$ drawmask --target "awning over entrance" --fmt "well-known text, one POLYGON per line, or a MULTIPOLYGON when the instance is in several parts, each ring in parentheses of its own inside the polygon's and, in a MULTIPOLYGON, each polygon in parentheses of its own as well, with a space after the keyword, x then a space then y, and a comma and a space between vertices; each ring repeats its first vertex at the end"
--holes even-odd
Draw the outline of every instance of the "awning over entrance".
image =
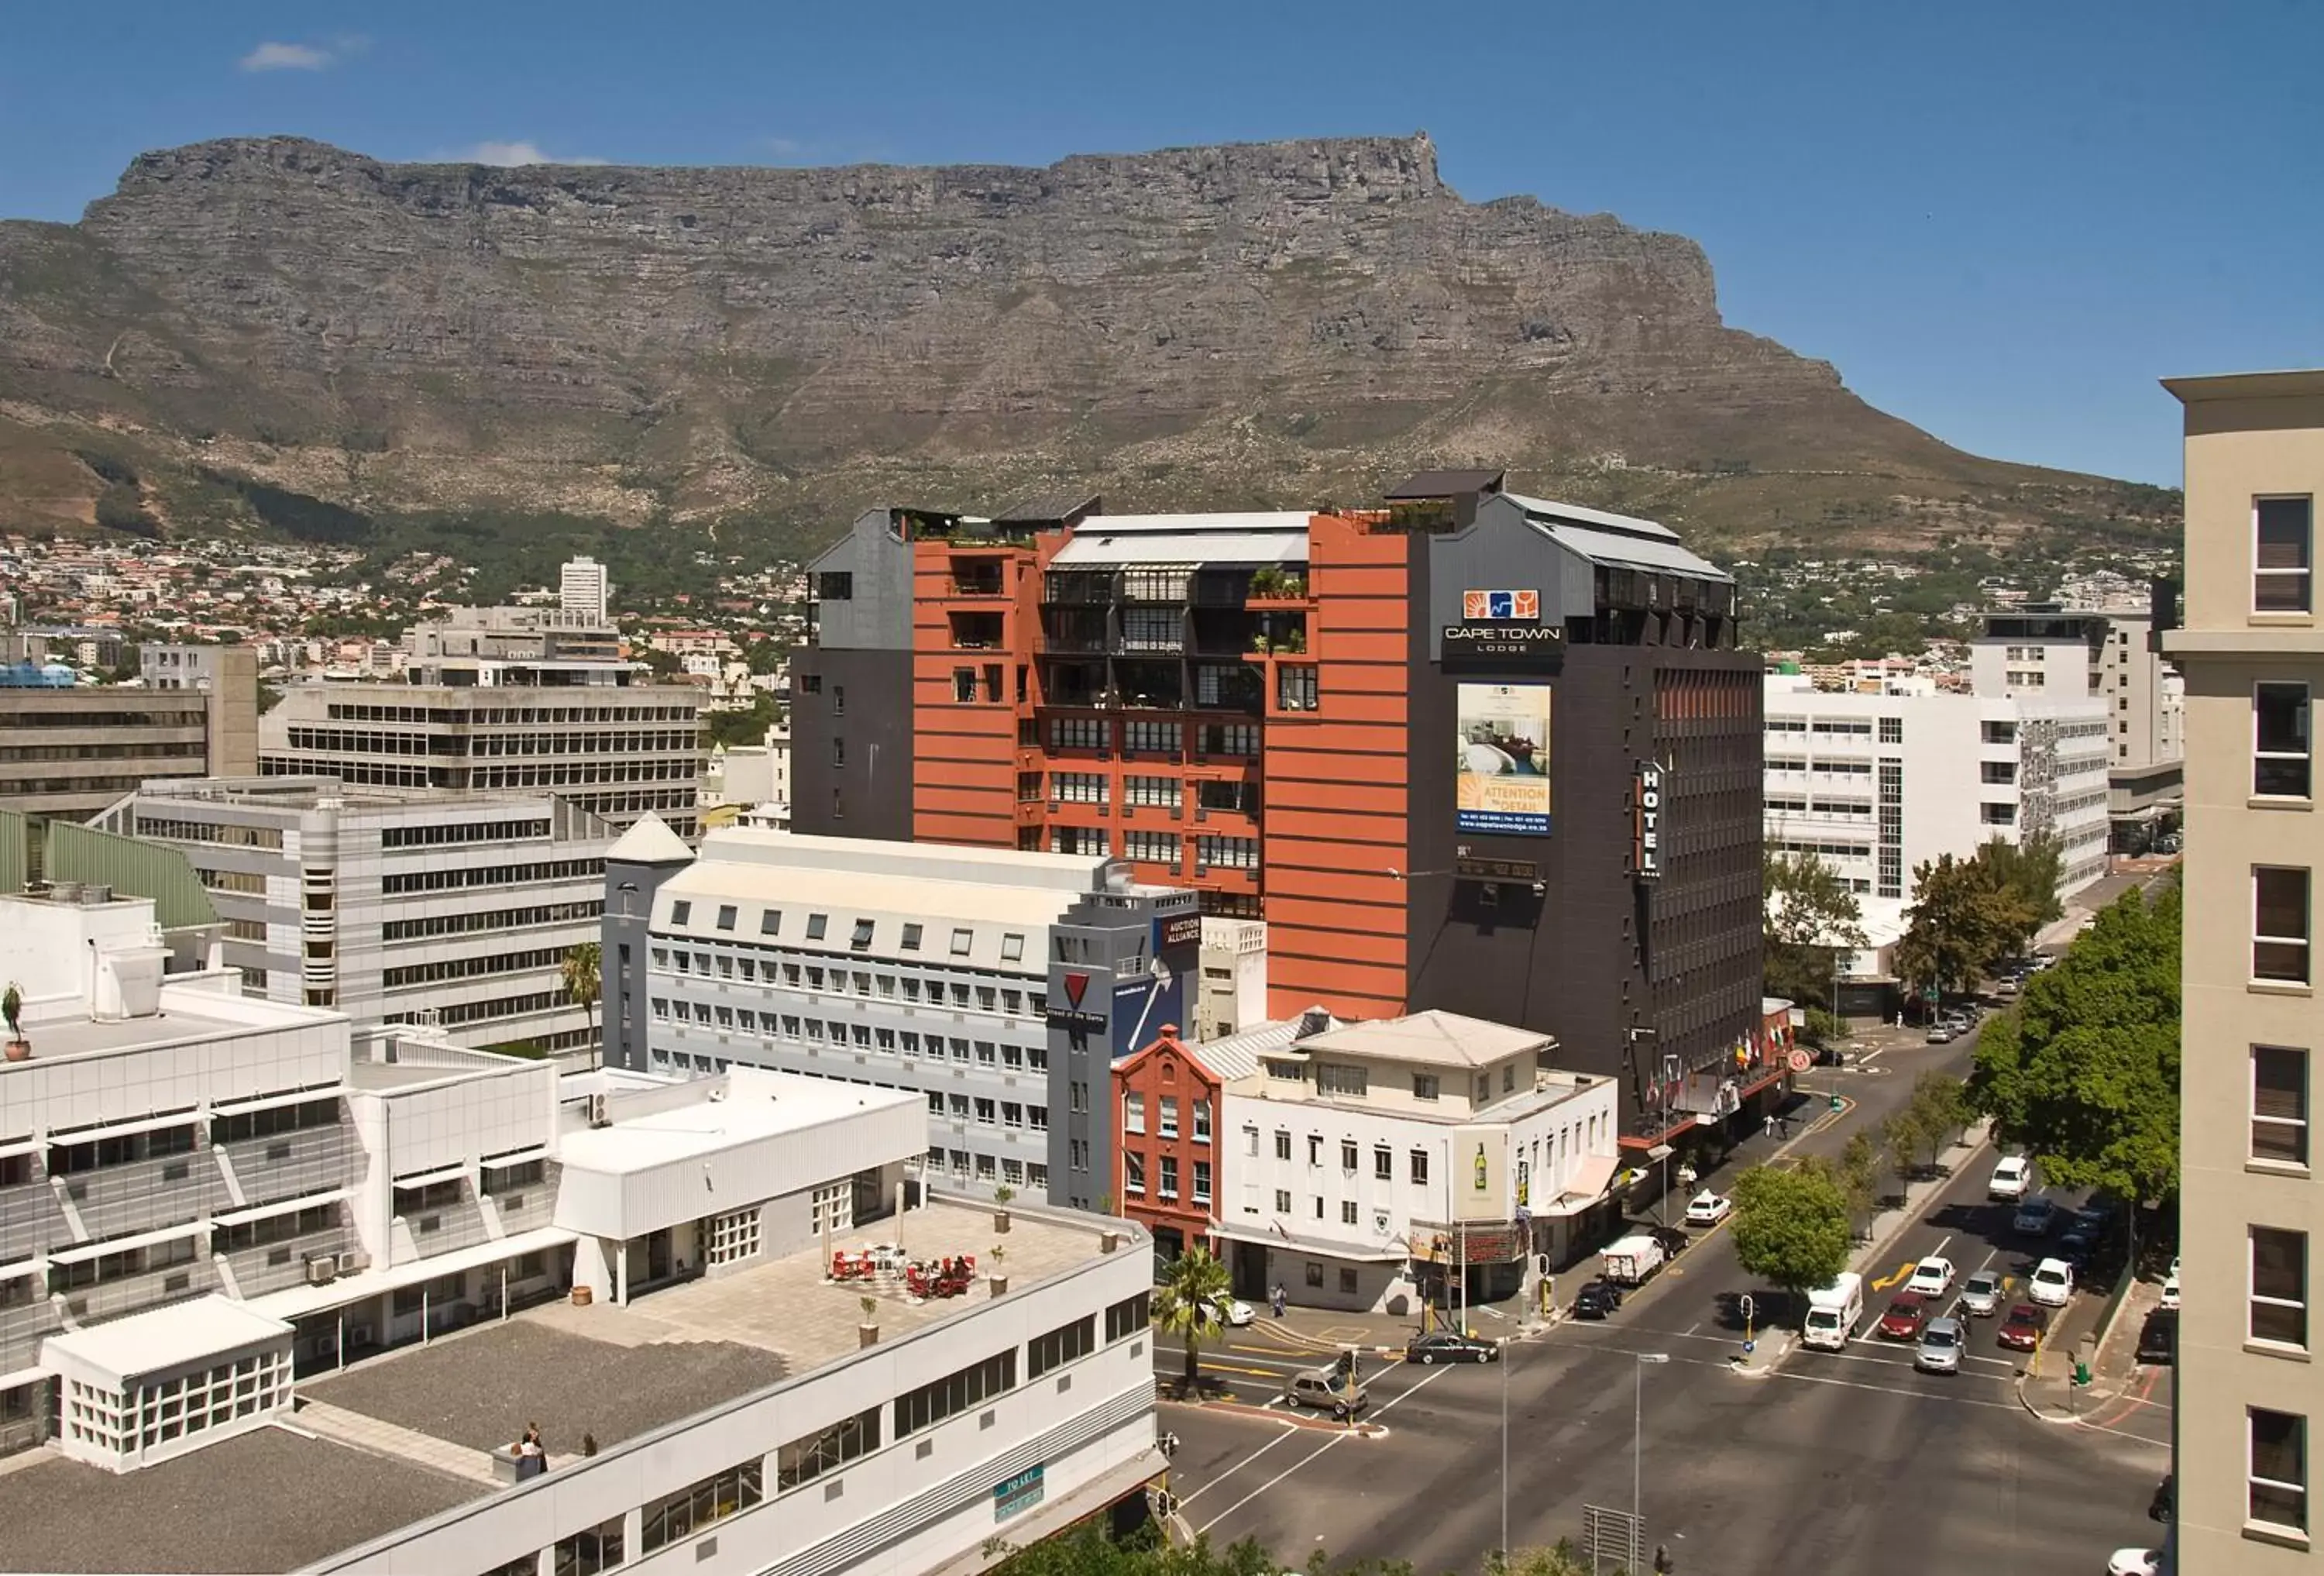
POLYGON ((1400 1240, 1370 1244, 1351 1243, 1285 1233, 1265 1227, 1221 1224, 1213 1227, 1212 1235, 1221 1239, 1264 1245, 1283 1250, 1304 1252, 1321 1258, 1333 1258, 1359 1262, 1397 1262, 1408 1257, 1407 1249, 1400 1240))
POLYGON ((1621 1162, 1618 1156, 1592 1156, 1585 1157, 1565 1186, 1543 1213, 1554 1217, 1568 1217, 1582 1212, 1596 1203, 1604 1194, 1621 1162))

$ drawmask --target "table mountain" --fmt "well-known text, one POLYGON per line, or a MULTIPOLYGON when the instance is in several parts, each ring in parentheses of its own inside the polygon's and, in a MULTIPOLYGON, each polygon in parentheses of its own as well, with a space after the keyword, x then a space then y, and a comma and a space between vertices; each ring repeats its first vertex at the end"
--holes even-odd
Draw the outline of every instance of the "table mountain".
POLYGON ((136 517, 189 529, 246 509, 247 479, 369 512, 485 506, 567 512, 631 522, 687 515, 787 521, 816 536, 873 497, 975 508, 1084 483, 1117 509, 1370 500, 1386 479, 1427 464, 1507 464, 1518 482, 1688 522, 1710 536, 1909 547, 1950 532, 2009 532, 2070 521, 2153 522, 2170 500, 2115 483, 1977 459, 1863 403, 1826 364, 1722 324, 1710 262, 1693 242, 1516 198, 1471 204, 1443 183, 1425 134, 1071 157, 1052 166, 812 169, 391 164, 300 138, 219 141, 143 154, 78 225, 0 223, 0 524, 136 517))

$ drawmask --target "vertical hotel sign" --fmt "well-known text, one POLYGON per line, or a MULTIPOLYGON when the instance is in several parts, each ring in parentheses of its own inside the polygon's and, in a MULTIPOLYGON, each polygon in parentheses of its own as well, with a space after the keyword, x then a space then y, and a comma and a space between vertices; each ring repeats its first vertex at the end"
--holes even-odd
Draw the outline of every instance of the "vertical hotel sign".
POLYGON ((1462 682, 1456 688, 1456 825, 1460 832, 1548 836, 1552 829, 1551 734, 1552 688, 1545 685, 1497 685, 1462 682))
POLYGON ((1644 760, 1634 766, 1632 790, 1632 874, 1640 880, 1658 879, 1663 871, 1660 841, 1660 818, 1664 805, 1664 768, 1657 763, 1644 760))

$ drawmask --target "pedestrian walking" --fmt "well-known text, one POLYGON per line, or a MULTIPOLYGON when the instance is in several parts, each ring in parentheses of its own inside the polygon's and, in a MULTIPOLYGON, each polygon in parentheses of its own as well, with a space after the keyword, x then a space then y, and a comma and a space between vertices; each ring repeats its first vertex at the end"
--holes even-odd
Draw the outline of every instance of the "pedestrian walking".
POLYGON ((1275 1319, 1280 1320, 1285 1317, 1286 1299, 1286 1290, 1279 1281, 1273 1286, 1270 1297, 1272 1314, 1275 1319))

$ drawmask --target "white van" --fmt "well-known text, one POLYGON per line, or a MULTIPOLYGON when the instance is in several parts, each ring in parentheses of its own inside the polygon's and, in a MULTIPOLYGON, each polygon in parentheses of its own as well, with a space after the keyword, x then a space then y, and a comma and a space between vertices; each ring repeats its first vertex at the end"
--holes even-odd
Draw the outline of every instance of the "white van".
POLYGON ((1803 1346, 1837 1350, 1845 1349, 1864 1312, 1862 1276, 1845 1271, 1830 1286, 1812 1292, 1802 1336, 1803 1346))

